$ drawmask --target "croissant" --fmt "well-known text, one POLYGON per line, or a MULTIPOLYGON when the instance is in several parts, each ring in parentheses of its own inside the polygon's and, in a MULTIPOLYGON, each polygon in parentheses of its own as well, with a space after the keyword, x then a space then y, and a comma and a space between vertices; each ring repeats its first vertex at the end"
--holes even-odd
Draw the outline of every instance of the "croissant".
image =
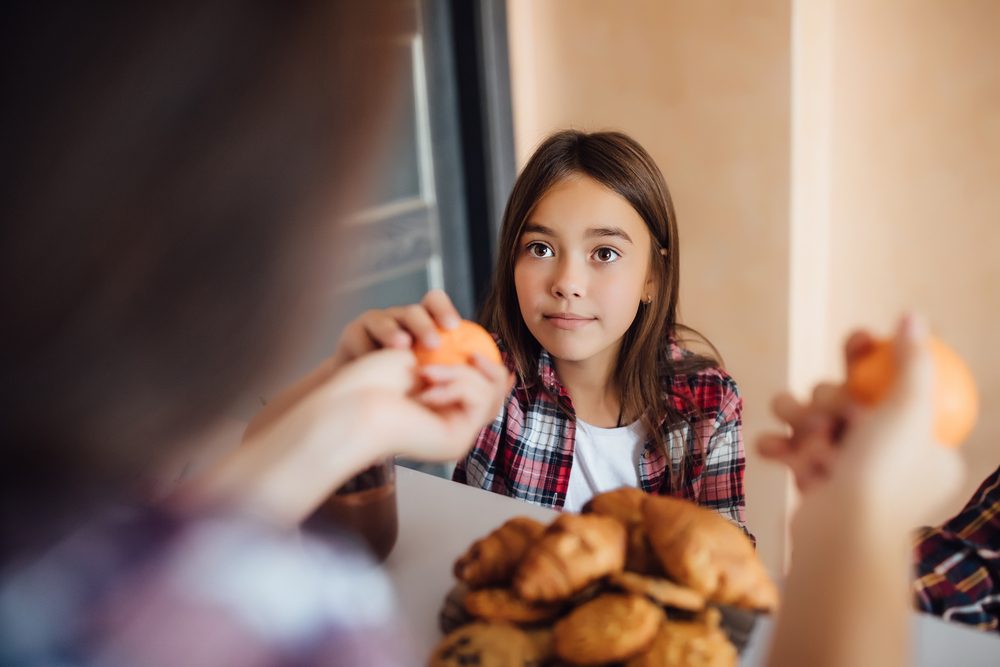
POLYGON ((648 542, 643 522, 642 505, 649 494, 635 487, 623 487, 618 489, 600 494, 592 498, 584 507, 584 511, 611 517, 617 519, 626 526, 627 531, 626 570, 646 574, 659 574, 663 572, 648 542))
POLYGON ((506 583, 511 577, 530 545, 536 541, 546 529, 544 525, 527 517, 516 517, 509 520, 485 537, 474 542, 469 548, 454 564, 454 576, 474 588, 506 583))
POLYGON ((775 609, 778 603, 778 591, 760 561, 749 539, 739 528, 714 512, 700 507, 691 502, 663 496, 650 496, 643 506, 644 523, 650 544, 666 573, 679 583, 701 593, 714 602, 758 609, 775 609))
POLYGON ((626 539, 626 528, 616 519, 595 514, 583 515, 564 514, 557 519, 525 555, 514 576, 514 588, 522 599, 532 601, 555 601, 565 599, 579 592, 592 582, 610 573, 622 571, 625 563, 626 539))
POLYGON ((633 487, 624 487, 597 495, 587 502, 583 509, 584 513, 593 513, 612 517, 627 525, 634 524, 639 524, 643 522, 642 505, 648 494, 640 489, 633 487))

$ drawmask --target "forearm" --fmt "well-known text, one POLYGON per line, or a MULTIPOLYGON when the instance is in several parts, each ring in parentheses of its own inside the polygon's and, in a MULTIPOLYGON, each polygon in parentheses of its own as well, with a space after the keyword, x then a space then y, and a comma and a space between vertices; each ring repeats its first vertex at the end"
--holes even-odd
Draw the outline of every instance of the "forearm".
MULTIPOLYGON (((345 405, 343 419, 327 414, 325 423, 337 423, 342 427, 335 433, 321 426, 322 421, 307 418, 281 420, 259 430, 238 447, 181 488, 168 500, 171 506, 184 512, 199 512, 221 508, 249 514, 281 527, 292 527, 304 520, 332 492, 353 475, 383 455, 373 429, 362 429, 359 425, 372 422, 362 415, 354 413, 345 405)), ((310 409, 306 403, 295 409, 310 409)))
POLYGON ((244 434, 244 440, 248 440, 256 434, 274 424, 315 390, 330 379, 343 364, 342 360, 335 354, 323 361, 318 367, 291 386, 285 389, 278 395, 269 400, 265 406, 255 414, 249 423, 244 434))
POLYGON ((901 666, 907 663, 910 614, 909 572, 911 557, 909 535, 897 525, 885 530, 890 523, 860 517, 861 513, 838 511, 836 516, 810 516, 809 508, 803 507, 807 514, 799 517, 793 531, 794 553, 768 663, 774 667, 805 665, 821 667, 844 667, 862 665, 901 666))

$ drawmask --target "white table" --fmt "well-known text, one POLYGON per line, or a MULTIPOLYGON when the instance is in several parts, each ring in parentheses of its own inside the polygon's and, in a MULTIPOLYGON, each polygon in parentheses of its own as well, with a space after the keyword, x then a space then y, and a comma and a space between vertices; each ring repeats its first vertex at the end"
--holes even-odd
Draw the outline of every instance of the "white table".
MULTIPOLYGON (((557 512, 397 466, 397 493, 399 505, 400 534, 396 547, 386 562, 387 569, 395 584, 403 613, 411 629, 413 646, 421 660, 425 660, 441 636, 436 622, 444 597, 453 585, 452 564, 472 541, 486 534, 512 516, 526 515, 548 523, 557 512)), ((916 664, 920 667, 997 667, 1000 663, 1000 638, 924 615, 914 614, 916 664)), ((740 663, 745 667, 763 665, 772 625, 769 619, 761 618, 740 663)))

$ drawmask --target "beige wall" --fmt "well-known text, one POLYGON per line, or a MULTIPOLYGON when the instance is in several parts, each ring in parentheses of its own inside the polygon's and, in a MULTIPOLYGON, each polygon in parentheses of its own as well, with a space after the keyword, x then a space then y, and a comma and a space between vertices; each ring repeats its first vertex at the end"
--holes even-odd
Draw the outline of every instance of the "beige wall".
POLYGON ((831 178, 831 215, 834 231, 830 245, 832 288, 829 296, 831 329, 837 336, 862 323, 888 332, 895 313, 910 306, 928 315, 932 328, 970 363, 981 392, 983 411, 978 426, 963 450, 971 470, 964 498, 1000 463, 1000 416, 990 408, 1000 402, 1000 358, 994 336, 1000 324, 1000 66, 1000 3, 989 1, 914 1, 905 4, 905 11, 859 0, 836 5, 834 37, 835 51, 831 178))
MULTIPOLYGON (((744 437, 748 447, 748 513, 768 568, 780 572, 786 551, 785 519, 791 499, 783 472, 755 458, 751 444, 758 433, 775 426, 767 408, 771 395, 787 386, 800 390, 839 370, 838 347, 846 332, 860 324, 885 333, 901 308, 914 307, 929 315, 933 328, 971 363, 987 407, 1000 398, 1000 358, 987 343, 1000 320, 1000 67, 1000 3, 926 1, 901 4, 824 0, 791 0, 748 3, 669 0, 508 0, 516 147, 520 165, 546 133, 559 128, 622 129, 643 142, 663 169, 677 205, 682 243, 682 317, 715 341, 745 395, 744 437)), ((986 410, 964 453, 970 465, 968 492, 1000 462, 1000 418, 986 410)))
MULTIPOLYGON (((705 333, 718 347, 745 394, 744 435, 748 443, 768 423, 768 397, 787 383, 788 257, 789 73, 789 2, 722 3, 651 0, 613 3, 590 0, 508 0, 516 148, 520 165, 546 133, 568 126, 590 130, 614 128, 629 132, 649 150, 665 174, 677 208, 681 240, 681 320, 705 333)), ((777 468, 751 459, 748 466, 749 521, 768 565, 777 571, 784 548, 785 478, 777 468)))

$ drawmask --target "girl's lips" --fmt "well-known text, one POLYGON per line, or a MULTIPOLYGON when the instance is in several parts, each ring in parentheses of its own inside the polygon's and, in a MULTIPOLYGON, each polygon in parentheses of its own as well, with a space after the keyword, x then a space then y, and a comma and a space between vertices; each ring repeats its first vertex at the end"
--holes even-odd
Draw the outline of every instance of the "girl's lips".
POLYGON ((575 330, 583 327, 595 321, 596 318, 586 318, 577 316, 561 315, 553 315, 551 316, 544 316, 544 319, 553 326, 559 329, 568 330, 575 330))

